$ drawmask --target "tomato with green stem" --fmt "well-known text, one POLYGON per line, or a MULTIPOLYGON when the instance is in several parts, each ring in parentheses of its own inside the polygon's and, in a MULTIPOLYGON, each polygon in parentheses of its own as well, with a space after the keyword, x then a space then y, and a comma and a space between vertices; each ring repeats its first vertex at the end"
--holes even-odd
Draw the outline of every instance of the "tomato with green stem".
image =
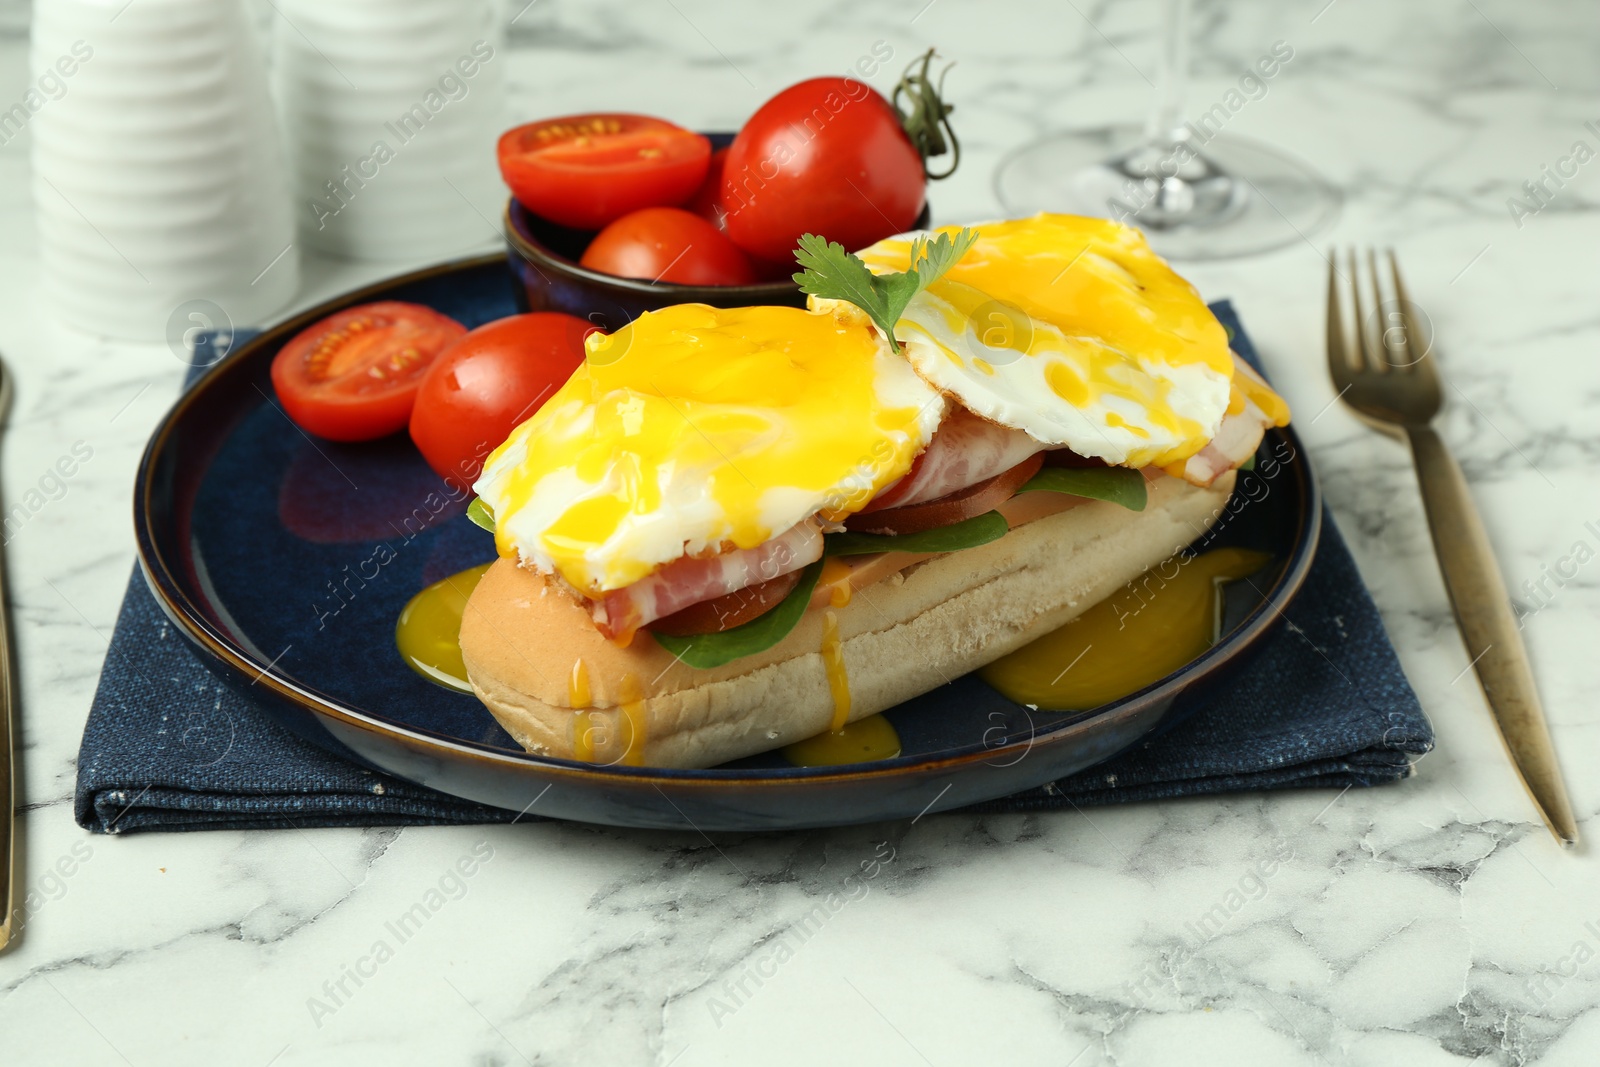
POLYGON ((959 150, 948 120, 952 107, 944 103, 927 70, 934 54, 932 50, 913 63, 894 91, 895 105, 861 81, 846 77, 813 78, 785 89, 760 107, 730 144, 722 175, 720 200, 729 236, 753 258, 789 263, 800 235, 813 232, 852 251, 911 228, 924 207, 926 181, 950 176, 954 163, 939 173, 929 174, 925 159, 949 153, 957 159, 959 150), (895 106, 905 98, 905 112, 895 106))

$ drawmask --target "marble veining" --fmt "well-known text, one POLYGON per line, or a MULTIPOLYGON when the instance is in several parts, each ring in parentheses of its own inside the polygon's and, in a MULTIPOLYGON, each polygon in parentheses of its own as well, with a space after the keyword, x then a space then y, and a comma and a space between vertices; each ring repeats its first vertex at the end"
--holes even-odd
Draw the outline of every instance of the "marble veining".
MULTIPOLYGON (((2 450, 8 503, 75 446, 92 452, 63 489, 5 533, 22 675, 26 901, 20 945, 0 961, 0 1047, 7 1064, 597 1063, 950 1064, 1592 1065, 1600 1049, 1600 866, 1591 847, 1562 855, 1536 821, 1501 751, 1452 623, 1405 452, 1336 406, 1322 367, 1324 255, 1332 244, 1393 243, 1436 332, 1451 395, 1441 426, 1469 477, 1514 592, 1583 830, 1592 837, 1600 801, 1595 637, 1600 631, 1600 565, 1585 562, 1559 584, 1548 576, 1581 543, 1600 551, 1599 315, 1600 166, 1587 165, 1523 219, 1507 206, 1598 119, 1600 26, 1580 4, 1212 1, 1196 11, 1194 104, 1209 104, 1274 40, 1291 43, 1296 57, 1229 130, 1278 144, 1319 166, 1347 196, 1337 227, 1268 257, 1187 269, 1206 297, 1233 297, 1287 399, 1440 742, 1411 781, 1384 789, 1246 795, 1034 816, 931 815, 906 824, 744 838, 640 833, 531 821, 511 826, 90 837, 71 822, 76 746, 131 562, 130 487, 140 449, 183 377, 174 352, 68 333, 41 310, 27 174, 27 133, 0 147, 0 347, 18 377, 17 405, 2 450)), ((994 216, 990 177, 1003 151, 1052 128, 1139 119, 1155 79, 1157 3, 919 0, 777 5, 509 0, 505 8, 512 119, 606 108, 654 111, 701 129, 732 128, 776 89, 813 74, 842 71, 881 40, 896 56, 875 84, 887 91, 900 64, 934 43, 957 64, 948 81, 965 156, 960 173, 930 193, 941 222, 994 216)), ((0 110, 25 92, 27 2, 0 0, 0 110)), ((307 256, 300 307, 413 264, 359 265, 307 256)))

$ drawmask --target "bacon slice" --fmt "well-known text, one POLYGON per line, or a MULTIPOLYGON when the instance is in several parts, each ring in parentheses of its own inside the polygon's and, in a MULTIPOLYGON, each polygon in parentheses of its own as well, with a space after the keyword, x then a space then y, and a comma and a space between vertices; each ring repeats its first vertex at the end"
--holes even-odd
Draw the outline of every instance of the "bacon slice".
POLYGON ((988 421, 953 403, 948 415, 906 475, 888 486, 862 509, 863 513, 935 500, 1008 471, 1045 447, 1021 430, 988 421))
POLYGON ((1045 456, 1036 453, 1010 469, 935 500, 853 515, 845 521, 848 530, 872 534, 903 535, 927 531, 976 517, 992 510, 1011 497, 1040 470, 1045 456))
POLYGON ((754 548, 730 551, 703 558, 686 557, 666 565, 644 579, 586 602, 597 628, 606 638, 626 647, 638 628, 696 603, 721 596, 759 582, 767 581, 801 568, 821 558, 824 543, 821 528, 809 520, 754 548))
POLYGON ((1242 465, 1256 452, 1267 428, 1287 423, 1287 408, 1283 409, 1281 418, 1267 413, 1251 398, 1251 393, 1260 391, 1275 399, 1268 386, 1251 367, 1235 355, 1235 374, 1245 378, 1258 389, 1241 389, 1235 384, 1235 404, 1231 404, 1212 440, 1203 448, 1183 462, 1165 468, 1168 472, 1198 486, 1207 487, 1223 474, 1242 465), (1234 411, 1237 401, 1242 401, 1242 410, 1234 411))

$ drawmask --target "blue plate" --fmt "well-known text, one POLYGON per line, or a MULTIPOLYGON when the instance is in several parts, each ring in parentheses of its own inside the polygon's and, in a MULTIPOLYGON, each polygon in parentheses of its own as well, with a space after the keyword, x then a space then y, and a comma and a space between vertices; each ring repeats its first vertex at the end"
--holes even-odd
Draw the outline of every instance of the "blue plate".
POLYGON ((601 767, 529 755, 519 748, 475 698, 429 684, 402 663, 392 638, 399 609, 423 586, 494 556, 492 539, 469 521, 404 435, 356 446, 313 440, 294 427, 273 401, 268 367, 281 345, 307 325, 344 307, 376 300, 403 300, 428 305, 472 327, 516 311, 517 285, 501 254, 422 270, 346 295, 273 328, 235 350, 182 397, 155 432, 141 463, 135 490, 135 521, 141 565, 160 604, 218 674, 239 684, 294 731, 351 759, 447 793, 512 810, 524 810, 538 797, 542 814, 615 825, 736 830, 808 827, 895 819, 987 800, 1043 784, 1103 761, 1178 718, 1249 655, 1299 589, 1314 555, 1321 505, 1315 483, 1292 431, 1272 431, 1264 446, 1285 457, 1269 484, 1257 474, 1242 473, 1232 517, 1209 544, 1267 551, 1273 563, 1229 598, 1222 642, 1161 682, 1090 713, 1044 713, 1013 703, 971 675, 886 712, 904 745, 895 759, 835 768, 794 768, 772 754, 708 770, 601 767))

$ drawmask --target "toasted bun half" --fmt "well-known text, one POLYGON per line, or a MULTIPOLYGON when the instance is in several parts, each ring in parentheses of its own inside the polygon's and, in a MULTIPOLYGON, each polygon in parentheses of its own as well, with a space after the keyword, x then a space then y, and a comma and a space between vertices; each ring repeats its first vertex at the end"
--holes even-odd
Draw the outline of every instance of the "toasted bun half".
POLYGON ((508 733, 530 752, 566 759, 675 768, 709 767, 816 735, 830 728, 835 706, 822 651, 825 613, 835 615, 850 695, 850 721, 874 714, 976 669, 1069 621, 1200 536, 1223 510, 1235 481, 1229 473, 1207 490, 1167 476, 1151 482, 1148 505, 1139 513, 1094 500, 1019 526, 995 542, 925 560, 855 593, 842 607, 811 608, 792 632, 771 649, 704 671, 683 665, 645 633, 620 649, 596 632, 585 609, 544 577, 503 557, 485 573, 467 605, 461 632, 462 652, 474 690, 508 733))

